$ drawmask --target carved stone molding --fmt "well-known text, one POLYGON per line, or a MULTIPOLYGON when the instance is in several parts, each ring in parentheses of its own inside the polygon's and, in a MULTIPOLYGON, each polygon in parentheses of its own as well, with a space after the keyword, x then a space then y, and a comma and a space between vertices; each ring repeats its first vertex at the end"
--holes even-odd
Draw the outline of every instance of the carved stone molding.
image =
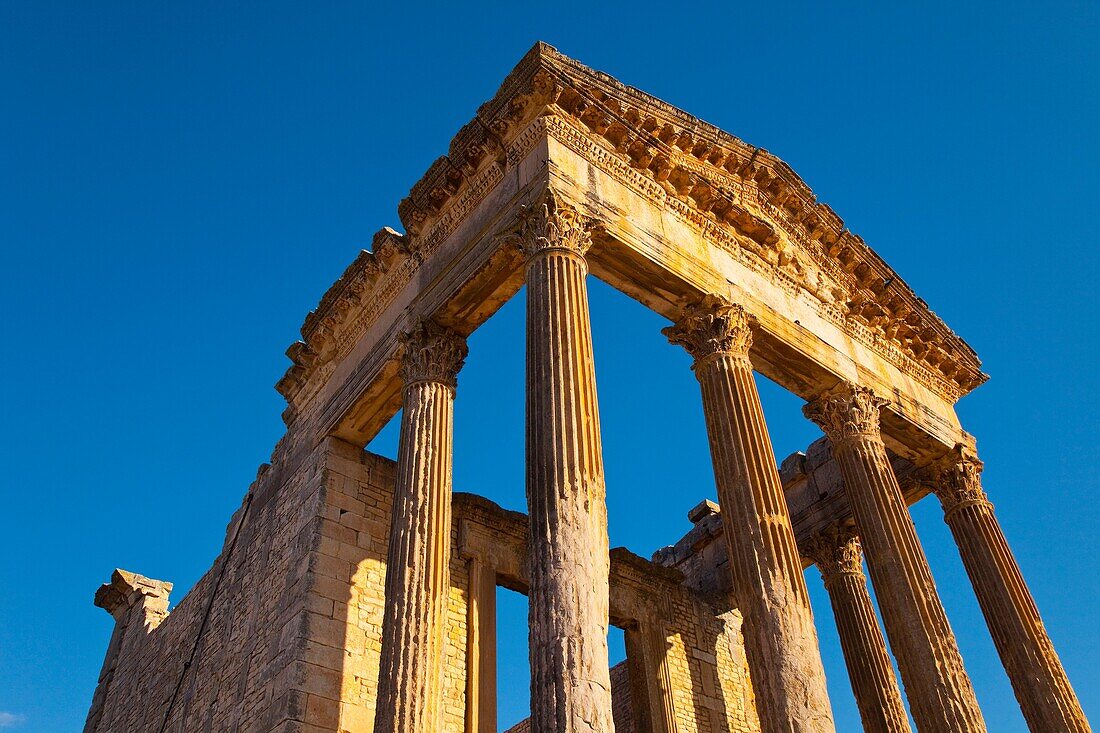
POLYGON ((698 303, 687 307, 677 323, 661 330, 670 342, 685 348, 697 362, 715 354, 729 354, 747 360, 752 343, 752 331, 753 319, 743 308, 717 296, 707 295, 698 303))
POLYGON ((987 496, 981 485, 981 475, 984 465, 965 445, 958 444, 952 452, 930 467, 927 483, 940 499, 946 515, 964 506, 979 504, 989 504, 987 496))
POLYGON ((820 426, 831 442, 836 445, 852 439, 863 438, 880 439, 880 411, 882 406, 889 404, 888 400, 879 397, 869 388, 849 383, 843 383, 802 408, 806 417, 820 426))
POLYGON ((836 310, 844 326, 873 347, 903 353, 941 388, 960 396, 985 380, 974 354, 912 292, 858 235, 851 233, 829 207, 819 202, 803 181, 782 161, 686 114, 606 78, 593 78, 589 70, 566 57, 548 56, 551 66, 561 62, 572 66, 563 77, 562 86, 550 98, 552 109, 585 135, 599 137, 602 150, 629 165, 655 189, 667 195, 671 208, 690 210, 689 217, 727 225, 739 235, 739 243, 776 270, 776 275, 805 289, 836 310))
POLYGON ((429 320, 418 320, 412 329, 399 338, 403 348, 401 375, 406 386, 414 383, 427 381, 441 383, 452 389, 456 388, 457 376, 469 351, 465 339, 456 333, 429 320))
POLYGON ((518 246, 528 261, 539 255, 552 251, 564 251, 582 258, 592 244, 591 232, 592 222, 548 188, 537 200, 524 206, 518 218, 518 226, 502 238, 518 246))

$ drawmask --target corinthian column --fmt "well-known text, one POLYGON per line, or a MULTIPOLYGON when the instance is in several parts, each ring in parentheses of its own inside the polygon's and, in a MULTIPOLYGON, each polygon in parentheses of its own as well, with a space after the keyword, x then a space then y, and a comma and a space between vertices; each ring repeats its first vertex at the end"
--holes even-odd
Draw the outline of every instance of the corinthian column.
POLYGON ((870 389, 843 384, 839 389, 804 407, 806 416, 820 425, 832 444, 832 453, 840 466, 891 646, 896 656, 913 717, 921 733, 970 733, 987 730, 927 562, 880 435, 880 407, 887 402, 875 396, 870 389))
POLYGON ((907 733, 911 730, 884 638, 878 624, 862 570, 862 551, 855 533, 846 527, 833 526, 815 537, 803 547, 803 553, 817 565, 829 595, 850 680, 865 731, 869 733, 907 733))
POLYGON ((1046 631, 1037 608, 981 485, 980 475, 983 464, 960 444, 955 451, 932 468, 933 488, 944 508, 946 521, 952 532, 996 646, 1030 730, 1040 733, 1055 731, 1070 733, 1087 733, 1091 729, 1046 631))
POLYGON ((800 559, 748 355, 752 339, 749 318, 741 308, 710 296, 697 306, 687 308, 679 323, 663 331, 671 342, 683 346, 694 358, 693 370, 700 384, 724 529, 729 550, 733 595, 742 613, 746 652, 761 724, 765 733, 834 731, 818 643, 800 559))
POLYGON ((453 427, 453 403, 457 376, 468 350, 462 337, 431 322, 420 322, 403 338, 404 352, 401 374, 404 381, 403 409, 387 565, 381 659, 374 729, 375 733, 436 733, 442 729, 443 698, 440 673, 443 663, 450 552, 453 427))
POLYGON ((525 256, 527 293, 526 488, 530 521, 529 544, 530 581, 529 602, 532 730, 550 733, 611 733, 613 729, 607 642, 609 602, 609 555, 604 481, 591 333, 586 286, 587 265, 584 256, 591 242, 585 219, 547 194, 542 201, 529 207, 523 219, 519 242, 525 256))

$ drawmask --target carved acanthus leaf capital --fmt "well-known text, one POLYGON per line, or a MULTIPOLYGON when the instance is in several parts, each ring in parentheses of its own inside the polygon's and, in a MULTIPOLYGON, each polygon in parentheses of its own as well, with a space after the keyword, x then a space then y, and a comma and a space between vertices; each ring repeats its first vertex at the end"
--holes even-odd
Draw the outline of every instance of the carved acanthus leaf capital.
POLYGON ((880 437, 880 412, 882 406, 889 404, 888 400, 878 397, 871 389, 850 383, 843 383, 837 387, 804 406, 802 411, 806 417, 820 426, 823 431, 832 443, 838 444, 851 439, 864 437, 876 439, 880 437))
POLYGON ((945 513, 949 514, 954 510, 968 504, 989 503, 981 482, 981 475, 984 465, 968 447, 958 444, 951 452, 930 467, 928 479, 932 489, 941 500, 945 513))
POLYGON ((430 320, 418 320, 410 331, 399 337, 404 349, 402 360, 401 375, 406 386, 418 382, 437 382, 455 389, 458 374, 469 351, 465 339, 450 329, 441 326, 430 320))
POLYGON ((837 524, 831 525, 803 543, 799 548, 802 555, 815 563, 826 583, 840 575, 862 575, 862 549, 854 528, 850 524, 837 524))
POLYGON ((743 308, 717 296, 707 295, 699 303, 686 307, 678 323, 661 330, 671 343, 682 346, 698 361, 714 354, 729 354, 747 359, 752 343, 752 318, 743 308))
POLYGON ((504 235, 504 240, 518 246, 529 261, 539 254, 555 250, 568 252, 583 257, 592 244, 591 230, 594 223, 548 188, 540 198, 522 208, 516 228, 504 235))

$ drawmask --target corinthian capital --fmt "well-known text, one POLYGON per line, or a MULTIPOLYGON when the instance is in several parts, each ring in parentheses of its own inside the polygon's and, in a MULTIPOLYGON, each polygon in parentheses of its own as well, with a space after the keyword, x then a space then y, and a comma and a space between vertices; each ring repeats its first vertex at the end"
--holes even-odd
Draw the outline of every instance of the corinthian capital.
POLYGON ((751 318, 741 306, 733 304, 718 296, 707 295, 699 303, 687 307, 677 323, 661 330, 671 343, 682 346, 697 361, 715 354, 729 354, 747 359, 752 342, 752 329, 751 318))
POLYGON ((516 243, 529 261, 540 253, 556 250, 564 251, 583 256, 591 246, 591 221, 573 207, 562 200, 552 191, 548 189, 539 199, 525 207, 519 217, 518 228, 505 236, 506 240, 516 243))
POLYGON ((871 389, 850 383, 843 383, 837 387, 804 406, 802 411, 806 417, 820 426, 832 443, 838 444, 850 439, 862 437, 880 438, 880 409, 883 405, 890 404, 888 400, 876 396, 871 389))
POLYGON ((805 542, 799 548, 802 555, 814 562, 826 582, 840 575, 862 575, 862 548, 853 526, 836 523, 830 526, 805 542))
POLYGON ((429 320, 418 320, 410 331, 401 335, 400 340, 404 348, 401 370, 401 376, 406 386, 416 382, 430 381, 440 383, 455 389, 458 374, 463 364, 468 351, 465 339, 456 333, 429 320))
POLYGON ((932 489, 941 500, 945 513, 949 514, 955 509, 968 504, 989 503, 981 484, 981 475, 984 465, 964 444, 958 444, 953 451, 930 467, 929 476, 932 489))

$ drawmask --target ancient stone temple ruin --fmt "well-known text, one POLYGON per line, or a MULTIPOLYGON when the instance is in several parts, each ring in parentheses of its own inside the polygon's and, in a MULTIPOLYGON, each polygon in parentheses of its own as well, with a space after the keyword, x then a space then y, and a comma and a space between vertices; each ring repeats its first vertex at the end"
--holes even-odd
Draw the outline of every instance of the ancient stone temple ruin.
POLYGON ((528 594, 532 717, 514 729, 553 733, 825 732, 835 730, 804 572, 815 564, 830 595, 854 695, 867 731, 910 731, 904 698, 921 733, 983 732, 986 726, 906 505, 938 496, 1025 719, 1036 733, 1090 730, 982 487, 974 438, 961 426, 953 405, 986 378, 974 353, 782 160, 540 44, 530 51, 398 206, 404 234, 384 227, 307 317, 278 390, 286 397, 285 432, 228 526, 224 547, 208 573, 169 613, 170 584, 118 570, 94 597, 117 620, 85 730, 100 733, 242 731, 325 733, 496 732, 495 603, 497 585, 528 594), (688 350, 700 386, 719 500, 696 505, 689 534, 647 559, 608 546, 604 478, 586 285, 590 273, 669 319, 669 347, 688 350), (526 516, 452 489, 452 409, 469 335, 526 284, 526 516), (826 437, 777 466, 755 385, 754 370, 800 396, 826 437), (401 409, 399 460, 372 455, 363 447, 401 409), (627 660, 609 670, 608 624, 625 629, 627 660), (866 582, 870 577, 884 628, 880 629, 866 582))

